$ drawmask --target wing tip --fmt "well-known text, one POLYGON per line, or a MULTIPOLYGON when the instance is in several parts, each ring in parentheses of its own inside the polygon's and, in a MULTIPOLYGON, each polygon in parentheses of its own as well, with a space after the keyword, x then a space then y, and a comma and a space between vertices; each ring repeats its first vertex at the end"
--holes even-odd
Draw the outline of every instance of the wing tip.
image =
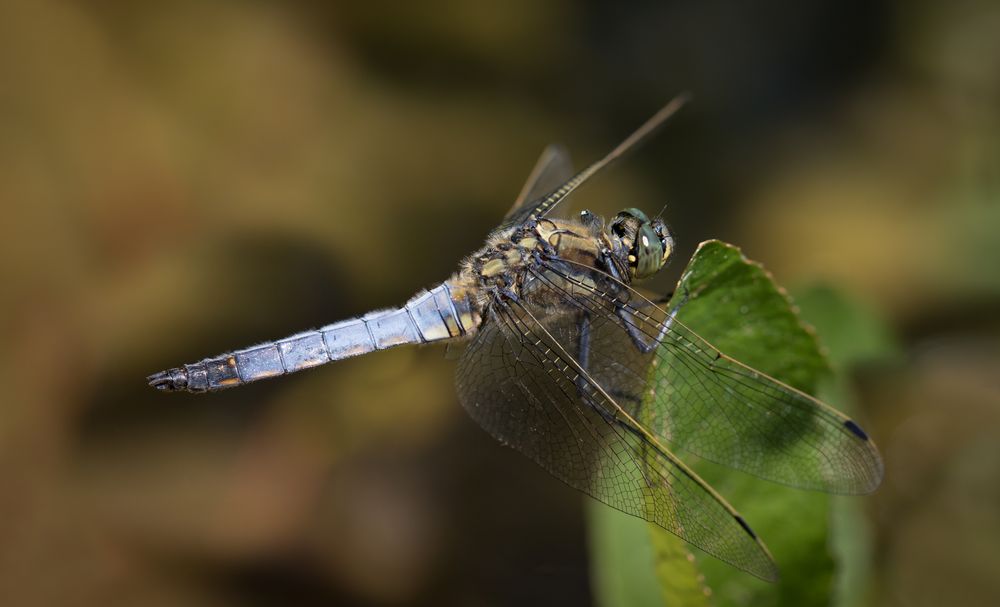
POLYGON ((858 494, 865 495, 870 494, 876 491, 880 486, 884 478, 885 468, 884 462, 877 450, 874 449, 874 444, 870 443, 873 449, 872 458, 872 473, 869 475, 867 484, 862 487, 862 491, 858 494))
POLYGON ((759 539, 757 535, 742 516, 738 514, 734 514, 733 516, 742 528, 755 540, 759 539))
POLYGON ((781 578, 780 571, 777 566, 772 561, 771 567, 764 571, 763 575, 759 574, 755 574, 762 580, 770 583, 775 583, 779 582, 781 578))
POLYGON ((739 514, 734 512, 732 516, 740 526, 754 541, 763 552, 766 557, 766 561, 756 563, 752 566, 739 566, 737 567, 762 580, 772 583, 779 581, 780 577, 780 572, 770 552, 759 537, 753 530, 745 519, 739 514))
POLYGON ((862 441, 867 448, 866 459, 867 460, 863 476, 859 485, 844 493, 859 495, 865 495, 873 493, 881 485, 884 475, 884 463, 874 443, 866 432, 852 419, 846 419, 841 423, 853 436, 862 441))
POLYGON ((844 426, 856 436, 860 439, 866 441, 871 441, 868 435, 857 423, 850 419, 846 419, 843 423, 844 426))

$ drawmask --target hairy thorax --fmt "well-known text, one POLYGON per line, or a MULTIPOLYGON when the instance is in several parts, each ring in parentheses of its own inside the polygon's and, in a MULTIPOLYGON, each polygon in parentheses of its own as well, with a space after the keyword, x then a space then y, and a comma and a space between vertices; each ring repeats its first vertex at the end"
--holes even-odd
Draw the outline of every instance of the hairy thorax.
POLYGON ((577 221, 544 218, 535 222, 500 229, 492 233, 483 247, 465 259, 460 269, 449 282, 452 291, 466 295, 478 315, 482 316, 492 300, 497 297, 515 297, 527 304, 544 308, 559 304, 554 301, 547 301, 540 290, 531 288, 537 277, 531 271, 538 266, 537 261, 543 257, 556 258, 577 269, 602 269, 600 262, 601 251, 607 248, 607 237, 603 232, 588 227, 577 221))

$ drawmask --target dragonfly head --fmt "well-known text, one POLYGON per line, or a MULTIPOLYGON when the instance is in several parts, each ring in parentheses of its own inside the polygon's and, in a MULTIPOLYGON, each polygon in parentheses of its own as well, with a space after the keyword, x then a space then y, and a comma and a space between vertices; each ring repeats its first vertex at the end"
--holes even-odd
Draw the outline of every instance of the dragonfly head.
POLYGON ((641 279, 649 277, 658 272, 665 264, 673 250, 674 242, 664 222, 658 218, 651 220, 640 210, 635 208, 627 208, 616 215, 609 225, 611 233, 621 244, 619 250, 627 264, 633 279, 641 279))

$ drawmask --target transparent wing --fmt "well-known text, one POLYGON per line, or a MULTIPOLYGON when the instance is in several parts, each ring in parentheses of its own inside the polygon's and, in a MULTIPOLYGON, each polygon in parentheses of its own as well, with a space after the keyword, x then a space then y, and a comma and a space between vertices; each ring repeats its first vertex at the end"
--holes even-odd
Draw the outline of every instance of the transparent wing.
POLYGON ((574 358, 580 333, 573 315, 540 316, 519 305, 497 303, 459 363, 457 380, 460 399, 471 416, 495 438, 525 454, 562 481, 615 508, 657 524, 720 559, 763 579, 775 580, 778 572, 766 549, 739 515, 715 492, 621 409, 599 384, 591 379, 574 358))
POLYGON ((704 458, 781 484, 836 493, 857 494, 871 492, 880 484, 884 468, 876 446, 854 421, 814 398, 726 356, 687 327, 635 291, 606 274, 560 259, 534 271, 535 290, 547 289, 566 306, 587 314, 592 326, 588 367, 592 376, 609 390, 628 413, 668 444, 704 458))
POLYGON ((533 209, 533 205, 527 204, 535 202, 556 189, 565 182, 573 177, 574 171, 570 157, 566 149, 560 145, 550 144, 542 153, 513 205, 504 218, 503 224, 513 224, 523 222, 533 209))
POLYGON ((657 130, 663 123, 680 109, 687 102, 687 96, 683 94, 674 98, 649 119, 621 143, 605 156, 562 183, 556 188, 547 192, 544 197, 534 200, 528 200, 523 213, 524 219, 534 213, 537 217, 546 216, 563 200, 584 183, 614 161, 633 149, 657 130))

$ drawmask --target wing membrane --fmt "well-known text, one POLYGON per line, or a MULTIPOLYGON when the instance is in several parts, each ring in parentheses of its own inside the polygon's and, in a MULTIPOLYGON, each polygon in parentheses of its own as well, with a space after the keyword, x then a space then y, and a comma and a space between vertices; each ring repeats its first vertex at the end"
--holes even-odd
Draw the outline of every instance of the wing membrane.
POLYGON ((764 579, 774 580, 778 573, 766 549, 738 514, 716 493, 636 422, 575 360, 580 329, 572 315, 540 317, 518 304, 495 304, 490 317, 459 363, 458 390, 462 403, 473 418, 496 438, 522 452, 562 481, 621 511, 649 520, 732 565, 764 579))
POLYGON ((620 157, 633 149, 652 134, 687 102, 687 96, 682 94, 674 98, 649 119, 621 143, 601 159, 593 163, 560 185, 545 196, 527 204, 524 215, 525 219, 532 214, 542 217, 551 212, 558 204, 589 179, 620 157))
POLYGON ((586 313, 592 319, 591 374, 601 383, 619 394, 618 399, 628 412, 663 441, 704 458, 782 484, 837 493, 858 494, 873 491, 881 481, 883 466, 876 447, 855 422, 818 400, 726 356, 672 316, 624 284, 603 273, 560 260, 535 273, 541 287, 559 293, 563 303, 586 313))
POLYGON ((545 149, 539 158, 512 207, 504 218, 503 224, 512 224, 524 221, 534 208, 529 203, 535 202, 556 189, 573 176, 574 172, 570 157, 566 149, 560 145, 550 144, 545 149))

